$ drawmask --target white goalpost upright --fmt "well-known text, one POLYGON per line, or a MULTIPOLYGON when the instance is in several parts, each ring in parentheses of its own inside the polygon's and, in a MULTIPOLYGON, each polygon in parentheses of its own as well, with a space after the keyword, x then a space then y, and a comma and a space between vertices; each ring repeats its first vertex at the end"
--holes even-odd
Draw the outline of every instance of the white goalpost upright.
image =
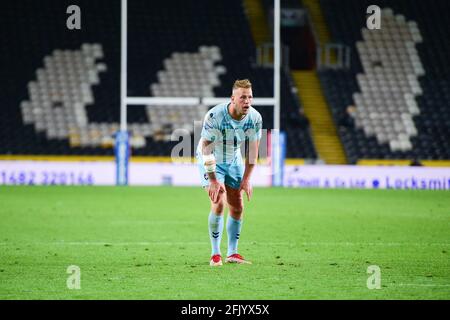
MULTIPOLYGON (((168 104, 173 105, 215 105, 229 100, 229 97, 127 97, 127 18, 128 0, 121 0, 121 82, 120 123, 120 130, 116 134, 115 152, 116 164, 116 185, 128 185, 128 161, 130 156, 129 139, 129 134, 127 131, 127 107, 134 105, 168 104)), ((274 97, 264 98, 253 98, 253 105, 260 106, 274 106, 273 111, 273 116, 274 120, 273 124, 272 145, 272 165, 280 166, 280 150, 278 141, 280 126, 280 69, 281 63, 280 40, 280 0, 274 0, 274 72, 274 97)))
POLYGON ((274 53, 274 115, 274 130, 280 130, 280 69, 281 63, 280 26, 280 0, 274 0, 274 53))

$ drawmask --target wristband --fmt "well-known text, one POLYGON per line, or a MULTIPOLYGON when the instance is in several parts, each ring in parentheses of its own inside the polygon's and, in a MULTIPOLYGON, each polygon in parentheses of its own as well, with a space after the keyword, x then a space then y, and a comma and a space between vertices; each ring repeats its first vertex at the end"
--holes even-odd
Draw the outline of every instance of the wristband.
POLYGON ((207 173, 215 172, 216 168, 216 160, 214 155, 212 154, 208 155, 203 155, 203 165, 207 173))

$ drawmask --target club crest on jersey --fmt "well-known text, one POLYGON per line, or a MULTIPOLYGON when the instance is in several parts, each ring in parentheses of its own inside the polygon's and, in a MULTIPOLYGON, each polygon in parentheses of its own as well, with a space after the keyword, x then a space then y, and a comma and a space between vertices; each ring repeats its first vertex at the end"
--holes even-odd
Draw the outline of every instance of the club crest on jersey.
POLYGON ((209 179, 208 175, 206 172, 204 175, 204 179, 207 180, 209 179))

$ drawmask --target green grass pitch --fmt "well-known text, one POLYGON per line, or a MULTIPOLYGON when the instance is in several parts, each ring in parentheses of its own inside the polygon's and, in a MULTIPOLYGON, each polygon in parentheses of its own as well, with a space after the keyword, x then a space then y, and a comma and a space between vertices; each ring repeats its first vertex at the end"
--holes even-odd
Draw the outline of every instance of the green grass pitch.
MULTIPOLYGON (((253 265, 226 265, 214 268, 209 266, 210 246, 207 225, 209 206, 207 195, 201 188, 159 187, 3 187, 0 192, 0 299, 270 299, 450 299, 450 196, 448 191, 339 190, 256 188, 250 203, 245 200, 246 209, 239 247, 241 254, 252 261, 253 265), (381 289, 368 289, 368 268, 371 264, 380 267, 381 289), (67 268, 73 264, 80 268, 80 289, 69 289, 67 268)), ((226 252, 226 232, 222 240, 222 253, 226 252)))

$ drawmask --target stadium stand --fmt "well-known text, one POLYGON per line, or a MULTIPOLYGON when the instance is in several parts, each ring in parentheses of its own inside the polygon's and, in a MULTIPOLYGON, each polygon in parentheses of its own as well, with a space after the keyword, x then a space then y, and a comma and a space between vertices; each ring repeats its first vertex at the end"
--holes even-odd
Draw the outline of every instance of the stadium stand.
MULTIPOLYGON (((87 10, 82 11, 82 29, 76 32, 66 29, 66 8, 74 2, 49 0, 45 5, 38 1, 23 0, 4 3, 2 10, 2 24, 0 40, 0 61, 3 78, 2 88, 0 96, 0 154, 57 155, 103 155, 112 154, 112 150, 108 148, 85 146, 71 146, 68 137, 66 116, 71 121, 76 121, 67 106, 73 106, 72 102, 82 102, 90 105, 78 109, 87 116, 88 123, 110 123, 117 122, 119 117, 119 83, 120 39, 120 27, 117 23, 117 19, 120 15, 120 3, 112 1, 80 1, 76 3, 87 10), (99 53, 102 61, 95 67, 92 58, 99 53), (26 111, 27 104, 35 108, 35 113, 26 111), (62 90, 72 90, 74 99, 62 90), (77 80, 77 72, 83 78, 77 80), (89 69, 93 78, 89 80, 89 69), (43 124, 48 130, 41 130, 43 124), (83 56, 89 61, 84 63, 83 56), (90 52, 93 47, 96 53, 90 52), (37 123, 29 123, 39 119, 37 123), (61 138, 63 133, 67 138, 61 138)), ((131 112, 131 121, 135 121, 131 112)))
MULTIPOLYGON (((0 96, 0 154, 59 155, 112 155, 113 133, 118 129, 120 104, 120 0, 72 1, 47 0, 45 7, 32 0, 21 0, 4 3, 2 15, 3 27, 0 31, 0 63, 5 78, 0 96), (66 29, 66 7, 76 3, 82 10, 82 30, 66 29)), ((128 1, 128 96, 230 96, 230 85, 238 78, 249 78, 253 81, 255 98, 273 96, 273 69, 255 65, 255 49, 241 1, 188 1, 172 0, 152 2, 140 0, 128 1)), ((128 108, 129 129, 133 134, 133 155, 169 156, 173 146, 178 142, 170 141, 169 137, 174 128, 187 128, 195 120, 201 121, 206 106, 189 107, 185 106, 137 106, 128 108)), ((288 134, 288 157, 315 159, 316 155, 309 131, 300 113, 300 105, 292 89, 292 83, 287 73, 282 74, 281 126, 288 134)), ((270 128, 273 122, 272 107, 257 107, 264 117, 264 128, 270 128)))
POLYGON ((377 5, 383 9, 381 30, 367 30, 366 25, 366 9, 373 2, 362 0, 345 0, 337 2, 330 0, 321 0, 321 5, 326 17, 334 42, 344 43, 352 48, 352 61, 350 70, 321 70, 319 74, 325 94, 335 120, 339 125, 339 134, 350 162, 354 163, 361 159, 424 159, 433 160, 450 159, 450 87, 448 57, 450 53, 450 30, 442 13, 450 10, 448 1, 438 0, 430 2, 398 0, 394 1, 386 0, 377 1, 377 5))

